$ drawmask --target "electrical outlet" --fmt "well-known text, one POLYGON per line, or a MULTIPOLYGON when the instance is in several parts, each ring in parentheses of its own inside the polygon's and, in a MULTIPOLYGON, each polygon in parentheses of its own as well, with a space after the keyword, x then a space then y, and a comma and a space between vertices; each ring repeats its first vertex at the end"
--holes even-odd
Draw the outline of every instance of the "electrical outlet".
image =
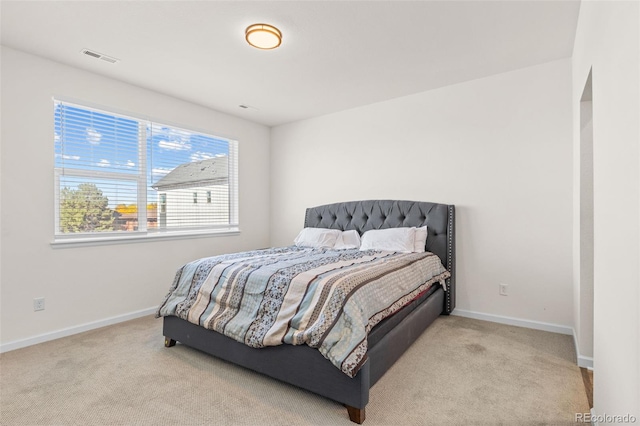
POLYGON ((40 311, 45 309, 45 298, 36 298, 34 299, 33 300, 33 305, 34 311, 40 311))
POLYGON ((506 284, 499 284, 499 294, 503 296, 507 296, 508 294, 508 285, 506 284))

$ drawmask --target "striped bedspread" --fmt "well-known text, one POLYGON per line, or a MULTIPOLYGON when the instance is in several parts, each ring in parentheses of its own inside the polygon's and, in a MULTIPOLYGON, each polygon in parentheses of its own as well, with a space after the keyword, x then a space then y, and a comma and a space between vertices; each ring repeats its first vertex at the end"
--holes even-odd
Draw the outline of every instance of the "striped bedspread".
POLYGON ((449 274, 442 265, 438 257, 429 252, 404 254, 379 251, 337 250, 302 248, 292 246, 218 256, 200 259, 185 265, 178 270, 169 293, 157 312, 157 316, 176 316, 220 333, 254 348, 284 344, 305 344, 319 349, 322 354, 346 374, 353 378, 366 359, 368 333, 373 326, 400 309, 436 282, 444 283, 449 274))

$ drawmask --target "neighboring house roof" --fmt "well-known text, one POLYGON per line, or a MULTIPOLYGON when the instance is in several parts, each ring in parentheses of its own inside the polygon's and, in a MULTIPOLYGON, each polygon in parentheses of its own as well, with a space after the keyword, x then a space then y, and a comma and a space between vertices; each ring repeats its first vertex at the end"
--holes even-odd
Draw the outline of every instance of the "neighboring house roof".
POLYGON ((154 184, 152 188, 161 191, 176 189, 197 187, 228 183, 228 156, 218 156, 213 158, 201 161, 184 163, 178 166, 154 184))

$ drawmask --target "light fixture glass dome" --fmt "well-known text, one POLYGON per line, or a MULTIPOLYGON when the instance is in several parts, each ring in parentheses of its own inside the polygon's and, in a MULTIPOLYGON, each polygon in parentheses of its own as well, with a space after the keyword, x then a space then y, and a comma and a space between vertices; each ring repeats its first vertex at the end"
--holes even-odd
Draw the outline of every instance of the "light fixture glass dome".
POLYGON ((245 38, 250 45, 257 48, 267 50, 276 48, 281 44, 282 38, 282 34, 276 27, 266 24, 254 24, 246 28, 245 34, 245 38))

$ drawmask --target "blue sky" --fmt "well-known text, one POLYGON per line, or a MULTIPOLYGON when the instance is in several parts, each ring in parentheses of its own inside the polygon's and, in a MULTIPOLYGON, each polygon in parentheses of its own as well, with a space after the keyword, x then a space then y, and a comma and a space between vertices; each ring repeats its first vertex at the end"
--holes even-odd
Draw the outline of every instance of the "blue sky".
POLYGON ((83 108, 55 102, 55 168, 66 170, 65 177, 61 178, 61 187, 76 188, 79 183, 94 182, 109 199, 109 206, 136 203, 136 182, 130 179, 140 174, 140 161, 138 151, 139 123, 143 124, 147 137, 147 203, 156 202, 156 192, 150 187, 177 166, 186 162, 199 161, 221 155, 228 155, 228 144, 226 140, 182 129, 83 108), (115 172, 119 176, 111 176, 107 179, 101 179, 72 176, 73 170, 90 170, 97 173, 106 172, 115 172))

